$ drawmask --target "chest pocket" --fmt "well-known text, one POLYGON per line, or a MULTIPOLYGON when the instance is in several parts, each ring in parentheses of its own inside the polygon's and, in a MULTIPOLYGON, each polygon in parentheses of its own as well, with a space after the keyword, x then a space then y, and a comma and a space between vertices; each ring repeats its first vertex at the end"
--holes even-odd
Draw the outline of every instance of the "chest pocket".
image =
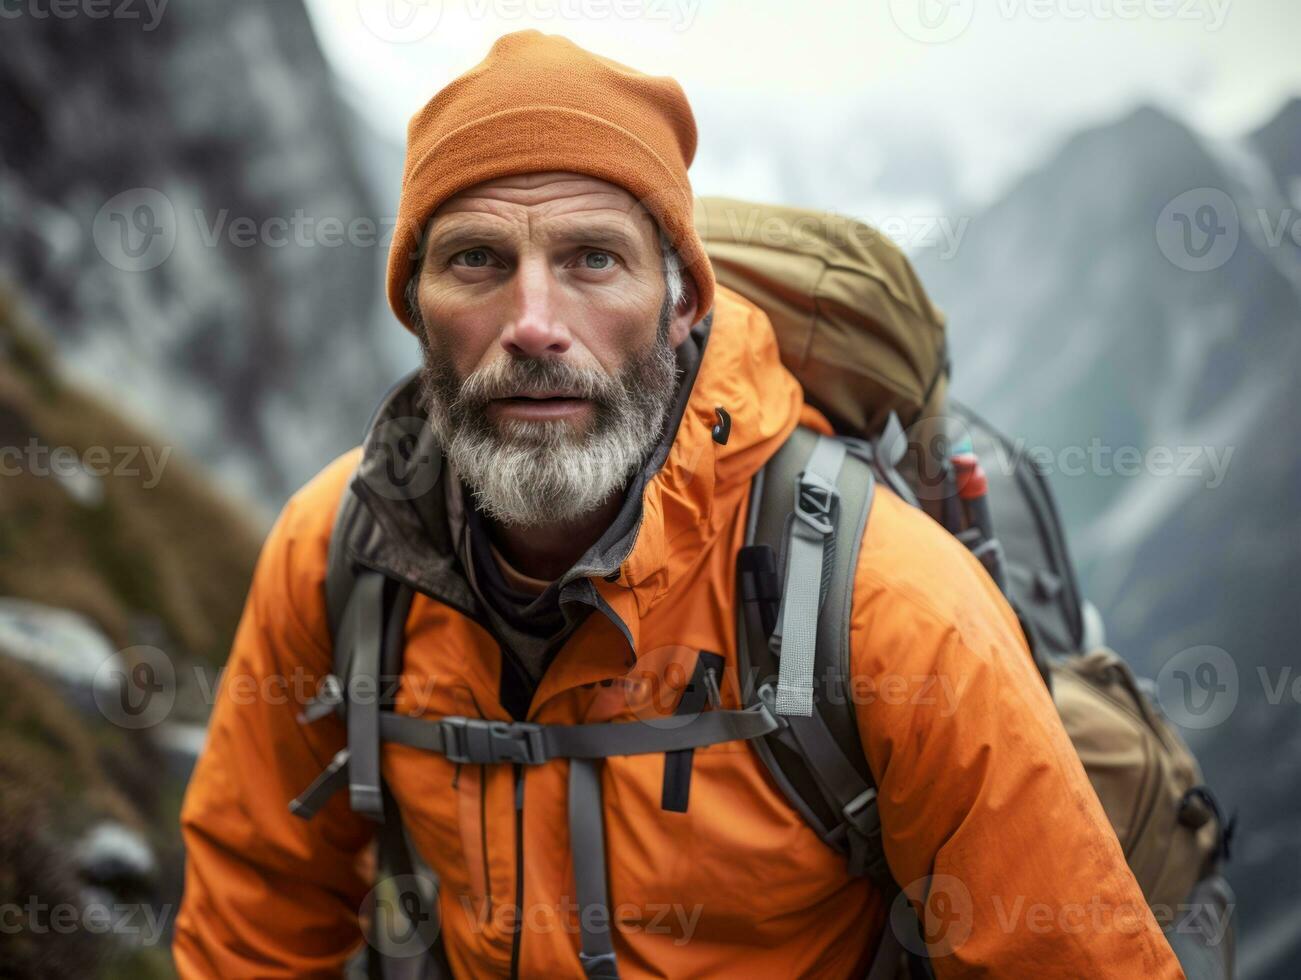
MULTIPOLYGON (((788 802, 747 740, 733 740, 702 747, 648 755, 612 757, 605 761, 605 815, 611 886, 611 913, 626 926, 665 932, 678 942, 715 932, 720 940, 733 941, 739 927, 751 936, 756 928, 774 942, 782 942, 793 909, 808 908, 833 899, 848 880, 843 859, 821 841, 788 802)), ((719 680, 725 662, 719 655, 701 650, 684 686, 672 718, 644 719, 653 724, 686 723, 701 712, 720 707, 719 680)))
POLYGON ((641 927, 648 930, 655 921, 676 931, 676 924, 694 923, 691 934, 673 938, 733 941, 738 934, 750 935, 758 946, 790 941, 791 913, 834 899, 849 881, 843 858, 822 842, 791 806, 747 742, 731 742, 695 749, 685 811, 667 810, 661 805, 666 767, 671 765, 665 755, 615 758, 606 761, 606 827, 611 887, 611 913, 623 921, 639 918, 641 927))

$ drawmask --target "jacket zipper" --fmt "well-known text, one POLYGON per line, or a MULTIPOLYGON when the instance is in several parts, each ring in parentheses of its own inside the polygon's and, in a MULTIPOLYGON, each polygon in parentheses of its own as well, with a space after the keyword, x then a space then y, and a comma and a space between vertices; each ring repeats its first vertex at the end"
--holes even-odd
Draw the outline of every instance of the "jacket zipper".
POLYGON ((510 976, 515 980, 519 977, 519 962, 524 918, 523 899, 524 875, 523 852, 523 817, 524 783, 521 763, 512 763, 514 776, 515 808, 516 862, 515 902, 516 910, 512 943, 510 976))

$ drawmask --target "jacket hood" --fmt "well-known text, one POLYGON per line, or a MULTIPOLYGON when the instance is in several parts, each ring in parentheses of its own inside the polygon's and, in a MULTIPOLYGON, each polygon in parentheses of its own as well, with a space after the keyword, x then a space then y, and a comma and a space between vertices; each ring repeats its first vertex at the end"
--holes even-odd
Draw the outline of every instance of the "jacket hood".
MULTIPOLYGON (((751 479, 799 422, 804 399, 798 382, 780 361, 776 338, 765 313, 736 293, 720 287, 714 308, 676 349, 680 375, 674 403, 661 438, 626 488, 624 503, 610 527, 558 582, 562 603, 575 598, 596 606, 594 579, 599 578, 631 590, 642 615, 715 541, 727 520, 746 499, 751 479)), ((451 478, 436 440, 417 404, 420 372, 414 372, 389 391, 371 421, 353 487, 374 519, 350 530, 347 544, 356 562, 390 574, 478 619, 478 602, 458 558, 449 521, 445 481, 451 478)))

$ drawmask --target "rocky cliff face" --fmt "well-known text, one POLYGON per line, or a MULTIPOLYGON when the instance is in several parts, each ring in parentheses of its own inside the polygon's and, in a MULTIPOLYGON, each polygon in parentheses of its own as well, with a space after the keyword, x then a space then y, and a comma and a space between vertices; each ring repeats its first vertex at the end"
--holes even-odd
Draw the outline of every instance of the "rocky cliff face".
POLYGON ((1294 402, 1301 347, 1301 103, 1293 101, 1256 133, 1239 142, 1208 144, 1176 120, 1149 108, 1076 137, 971 223, 961 247, 951 261, 920 257, 921 278, 951 317, 956 392, 1029 445, 1044 449, 1091 597, 1102 607, 1112 645, 1144 671, 1166 681, 1219 648, 1230 658, 1215 683, 1228 685, 1203 720, 1183 714, 1212 784, 1240 815, 1241 836, 1233 876, 1241 898, 1243 976, 1285 976, 1301 950, 1301 924, 1291 905, 1301 859, 1293 828, 1300 804, 1298 704, 1287 689, 1301 617, 1295 600, 1301 557, 1296 501, 1301 480, 1301 419, 1294 402))
POLYGON ((414 353, 377 299, 388 228, 359 173, 349 128, 301 3, 235 0, 223 4, 167 3, 153 27, 141 4, 142 19, 15 17, 4 20, 4 58, 0 60, 0 274, 55 337, 62 362, 134 414, 163 422, 164 432, 271 514, 299 484, 335 455, 355 443, 375 401, 414 353))
POLYGON ((269 519, 290 492, 358 438, 375 400, 405 363, 401 329, 378 317, 383 226, 353 159, 352 136, 299 3, 166 3, 158 21, 31 16, 32 4, 0 23, 0 445, 5 451, 0 500, 0 901, 20 907, 28 927, 0 942, 0 974, 22 976, 173 976, 167 943, 181 888, 180 799, 250 578, 261 534, 255 519, 228 499, 233 487, 269 519), (143 664, 160 686, 145 724, 124 724, 110 694, 143 664), (53 908, 111 926, 51 930, 53 908), (55 451, 74 458, 71 467, 52 465, 55 451))

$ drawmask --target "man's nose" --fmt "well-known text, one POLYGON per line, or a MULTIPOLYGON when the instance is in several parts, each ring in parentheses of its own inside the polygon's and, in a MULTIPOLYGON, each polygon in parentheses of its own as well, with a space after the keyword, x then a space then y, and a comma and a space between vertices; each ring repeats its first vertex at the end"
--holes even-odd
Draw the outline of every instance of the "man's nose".
POLYGON ((558 303, 558 289, 553 276, 545 261, 524 261, 518 267, 511 292, 511 308, 508 312, 507 324, 500 337, 501 346, 511 355, 522 357, 539 357, 561 355, 570 348, 571 336, 560 315, 558 303))

